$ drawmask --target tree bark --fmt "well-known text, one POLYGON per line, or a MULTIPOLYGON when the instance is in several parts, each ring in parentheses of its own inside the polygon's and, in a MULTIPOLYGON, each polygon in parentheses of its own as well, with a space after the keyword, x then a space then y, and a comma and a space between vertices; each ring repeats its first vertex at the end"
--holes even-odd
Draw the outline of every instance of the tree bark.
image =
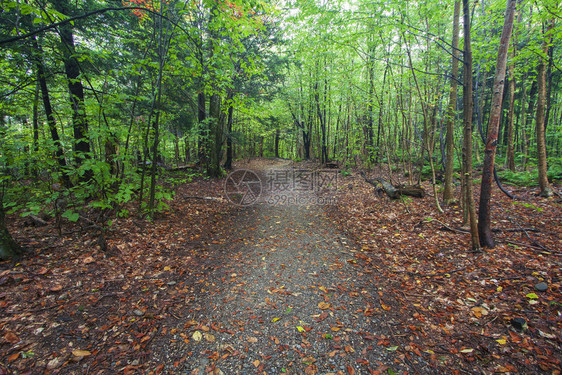
POLYGON ((275 133, 274 146, 274 154, 276 158, 279 158, 279 150, 280 134, 280 130, 281 129, 277 128, 275 133))
POLYGON ((516 0, 508 0, 498 54, 493 88, 492 105, 489 120, 487 138, 485 148, 485 156, 483 168, 479 208, 478 226, 480 246, 492 248, 495 246, 491 229, 490 214, 490 204, 495 158, 498 140, 498 135, 504 89, 508 50, 513 28, 513 22, 515 10, 516 0))
MULTIPOLYGON (((546 94, 546 63, 545 59, 541 57, 538 68, 537 82, 538 92, 536 115, 537 153, 538 151, 538 170, 540 193, 541 197, 548 197, 552 195, 552 191, 547 178, 547 162, 545 132, 545 116, 546 94)), ((551 33, 554 21, 549 21, 545 33, 542 48, 543 56, 547 56, 548 52, 548 47, 551 41, 551 33)))
POLYGON ((453 190, 454 154, 454 129, 456 109, 458 70, 458 64, 459 52, 458 48, 459 44, 459 26, 460 4, 460 0, 456 0, 454 7, 453 32, 452 46, 453 50, 450 94, 446 130, 446 153, 445 176, 443 198, 445 204, 452 204, 455 200, 453 190))
POLYGON ((463 72, 464 76, 463 85, 463 105, 464 103, 463 114, 464 124, 463 159, 464 203, 463 208, 469 219, 471 238, 471 246, 473 251, 479 251, 480 247, 478 233, 476 213, 474 203, 472 180, 472 112, 473 114, 472 80, 473 76, 472 71, 472 60, 471 41, 469 0, 463 0, 463 21, 464 35, 463 72))
POLYGON ((41 91, 41 98, 43 102, 47 123, 51 137, 55 146, 55 156, 60 169, 61 177, 64 186, 69 188, 73 185, 67 173, 67 165, 63 149, 58 132, 50 98, 46 78, 45 70, 42 55, 42 51, 41 47, 35 38, 33 36, 33 48, 37 51, 36 62, 38 83, 41 91))
POLYGON ((17 258, 23 253, 23 249, 16 243, 6 227, 5 218, 5 213, 2 201, 4 197, 0 197, 0 260, 5 260, 17 258))
POLYGON ((226 140, 226 160, 224 166, 226 170, 232 170, 233 152, 233 143, 232 136, 233 126, 232 128, 233 122, 233 116, 234 108, 232 103, 228 103, 227 124, 227 132, 228 134, 226 140))
MULTIPOLYGON (((91 158, 90 151, 90 143, 88 137, 88 124, 85 105, 84 90, 80 76, 80 67, 77 59, 72 26, 69 24, 65 24, 58 29, 63 50, 62 52, 65 71, 68 82, 69 97, 72 110, 73 132, 76 152, 75 159, 77 166, 81 165, 83 160, 91 158)), ((68 6, 64 0, 58 0, 53 3, 56 10, 66 15, 70 15, 68 6)), ((88 170, 80 179, 87 181, 92 177, 92 171, 88 170)))
POLYGON ((219 177, 221 173, 220 163, 221 159, 223 136, 222 127, 223 117, 220 112, 221 102, 221 97, 217 94, 213 94, 210 99, 209 107, 210 145, 210 161, 207 170, 207 174, 212 177, 219 177))

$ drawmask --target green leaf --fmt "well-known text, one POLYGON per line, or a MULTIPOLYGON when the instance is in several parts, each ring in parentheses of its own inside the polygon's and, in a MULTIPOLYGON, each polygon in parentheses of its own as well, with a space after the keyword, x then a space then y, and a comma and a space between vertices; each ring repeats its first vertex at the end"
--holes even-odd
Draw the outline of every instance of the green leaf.
POLYGON ((396 351, 398 348, 398 346, 394 346, 386 348, 386 350, 391 351, 396 351))
POLYGON ((72 211, 74 210, 68 209, 70 210, 66 210, 61 216, 67 219, 72 222, 74 222, 78 221, 79 217, 79 213, 72 211))
POLYGON ((533 299, 538 299, 539 297, 534 293, 529 293, 525 296, 528 298, 533 299))

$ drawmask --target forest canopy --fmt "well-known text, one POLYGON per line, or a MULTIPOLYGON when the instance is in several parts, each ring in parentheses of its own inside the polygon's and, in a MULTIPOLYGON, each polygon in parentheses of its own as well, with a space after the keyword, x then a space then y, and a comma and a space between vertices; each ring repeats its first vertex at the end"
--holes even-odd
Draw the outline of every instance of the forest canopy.
POLYGON ((77 0, 17 1, 3 0, 0 11, 0 151, 2 259, 20 251, 6 233, 4 214, 45 215, 77 222, 83 210, 96 211, 96 225, 110 225, 112 217, 134 214, 151 217, 164 209, 172 194, 163 177, 170 171, 189 171, 184 178, 200 174, 218 178, 232 167, 233 160, 260 156, 336 163, 344 174, 352 168, 385 168, 389 179, 398 172, 414 183, 427 178, 433 183, 436 207, 461 199, 455 184, 462 179, 464 216, 475 225, 471 187, 490 166, 500 182, 538 186, 545 197, 554 193, 550 183, 562 177, 561 9, 558 0, 522 1, 427 1, 415 5, 404 1, 248 0, 77 0))

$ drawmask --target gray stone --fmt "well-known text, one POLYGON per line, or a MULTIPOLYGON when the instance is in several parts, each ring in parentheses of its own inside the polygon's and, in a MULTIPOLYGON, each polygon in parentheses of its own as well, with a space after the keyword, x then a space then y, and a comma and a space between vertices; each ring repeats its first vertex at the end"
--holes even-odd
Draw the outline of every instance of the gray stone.
POLYGON ((548 286, 545 282, 541 282, 535 285, 535 289, 540 292, 545 292, 546 290, 547 292, 548 286))

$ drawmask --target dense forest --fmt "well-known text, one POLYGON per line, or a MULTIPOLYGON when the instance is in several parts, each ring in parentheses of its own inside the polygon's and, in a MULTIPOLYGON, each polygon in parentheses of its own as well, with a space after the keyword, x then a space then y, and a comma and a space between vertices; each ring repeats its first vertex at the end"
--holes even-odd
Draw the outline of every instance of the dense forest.
POLYGON ((255 157, 274 157, 336 163, 344 174, 355 167, 384 169, 392 183, 394 173, 408 177, 410 184, 431 180, 436 211, 453 202, 461 201, 466 225, 471 227, 473 249, 495 246, 490 229, 490 190, 499 182, 539 186, 542 197, 558 194, 550 183, 562 177, 561 5, 557 0, 522 1, 470 0, 420 2, 345 0, 122 0, 47 0, 2 0, 0 24, 0 161, 2 189, 0 203, 0 257, 7 259, 22 252, 6 229, 5 216, 14 213, 39 219, 44 215, 67 221, 87 220, 100 229, 111 225, 112 218, 133 215, 149 218, 164 210, 172 197, 167 172, 182 171, 183 181, 197 174, 220 178, 232 167, 233 160, 255 157), (476 187, 481 189, 479 205, 474 203, 476 187))

